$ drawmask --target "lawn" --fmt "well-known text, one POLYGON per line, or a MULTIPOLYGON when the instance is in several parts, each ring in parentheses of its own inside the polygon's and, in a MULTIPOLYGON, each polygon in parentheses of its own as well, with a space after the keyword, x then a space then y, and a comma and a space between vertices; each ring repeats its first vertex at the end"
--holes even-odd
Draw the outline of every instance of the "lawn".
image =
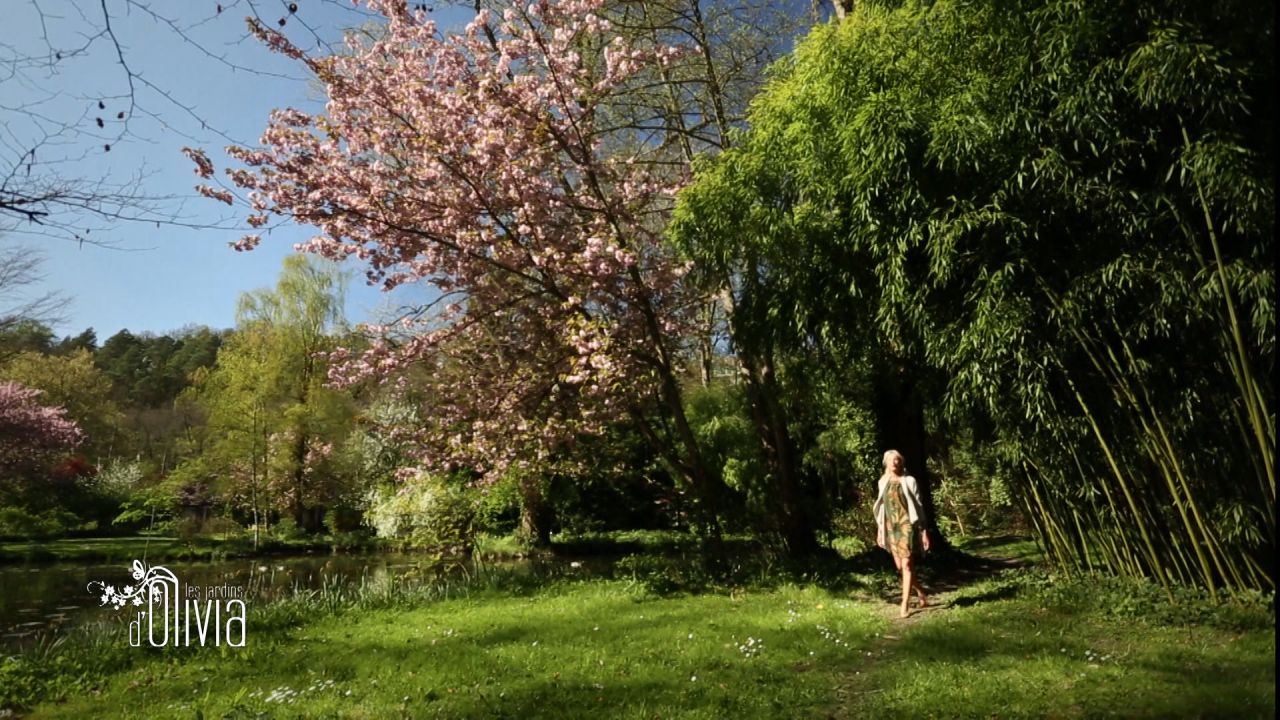
POLYGON ((277 635, 251 636, 246 650, 190 652, 177 663, 157 658, 110 678, 99 691, 41 707, 32 718, 130 717, 144 707, 148 717, 236 716, 313 717, 651 717, 760 718, 809 716, 827 706, 844 667, 857 662, 889 625, 879 612, 813 588, 788 587, 764 593, 718 594, 664 598, 638 594, 624 580, 563 583, 528 596, 490 596, 440 601, 419 609, 346 612, 277 635))
MULTIPOLYGON (((537 582, 490 580, 428 594, 391 591, 305 595, 251 612, 248 645, 245 649, 193 648, 149 652, 123 647, 124 637, 96 638, 98 648, 112 647, 113 665, 79 683, 73 679, 51 686, 29 717, 520 718, 1099 717, 1272 717, 1275 703, 1274 606, 1268 597, 1232 606, 1192 600, 1170 607, 1151 588, 1135 594, 1111 581, 1059 579, 1041 569, 968 563, 987 570, 980 576, 935 568, 936 604, 901 622, 891 596, 892 576, 853 561, 840 581, 779 570, 755 583, 720 583, 692 593, 664 584, 661 594, 636 571, 591 578, 571 569, 537 582)), ((966 547, 983 553, 1033 556, 1030 545, 1004 542, 966 547)), ((22 677, 12 660, 8 677, 22 677)))

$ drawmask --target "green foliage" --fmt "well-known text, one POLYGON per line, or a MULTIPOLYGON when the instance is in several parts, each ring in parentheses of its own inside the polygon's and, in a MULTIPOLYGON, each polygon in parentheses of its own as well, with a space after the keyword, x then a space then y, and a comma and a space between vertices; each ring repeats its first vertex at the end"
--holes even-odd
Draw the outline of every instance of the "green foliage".
POLYGON ((831 528, 834 536, 833 547, 846 556, 851 556, 874 547, 877 532, 871 504, 860 503, 842 511, 837 512, 832 519, 831 528))
POLYGON ((192 385, 182 397, 202 408, 206 420, 197 437, 197 449, 173 474, 213 483, 217 495, 249 524, 265 524, 270 513, 290 514, 308 532, 319 532, 324 510, 336 506, 350 506, 363 489, 348 487, 350 460, 337 444, 349 436, 355 412, 349 395, 325 387, 327 367, 319 354, 335 347, 334 333, 342 331, 342 277, 332 268, 302 256, 288 257, 276 288, 248 293, 241 300, 238 331, 219 347, 215 368, 194 372, 192 385))
POLYGON ((85 523, 79 516, 65 509, 55 508, 37 512, 21 507, 7 506, 0 508, 0 537, 44 539, 58 537, 81 527, 85 523))
POLYGON ((272 537, 285 542, 299 540, 306 536, 306 532, 304 528, 300 527, 292 517, 284 517, 272 526, 271 531, 272 537))
POLYGON ((1246 592, 1227 602, 1214 599, 1202 588, 1181 586, 1174 589, 1174 602, 1168 601, 1168 595, 1160 585, 1149 581, 1118 577, 1066 578, 1031 572, 1019 581, 1034 592, 1034 597, 1045 604, 1078 612, 1093 612, 1134 622, 1165 626, 1202 626, 1237 632, 1273 628, 1275 623, 1275 600, 1273 593, 1246 592))
POLYGON ((94 481, 97 490, 105 495, 121 500, 128 498, 136 491, 140 489, 145 477, 145 472, 142 463, 135 461, 130 462, 117 458, 112 458, 98 468, 94 481))
POLYGON ((1027 532, 1023 506, 1017 503, 1012 488, 1018 480, 1016 474, 1002 462, 991 444, 975 442, 971 433, 960 430, 951 436, 953 442, 935 464, 934 476, 939 480, 935 497, 938 516, 936 520, 945 533, 959 535, 992 535, 1027 532))
POLYGON ((113 623, 90 624, 70 631, 68 636, 45 636, 34 647, 22 654, 0 656, 0 711, 29 708, 43 699, 57 700, 87 692, 107 674, 130 665, 132 661, 127 644, 118 642, 120 626, 113 623))
POLYGON ((407 546, 427 548, 443 552, 462 553, 469 552, 474 545, 477 529, 476 519, 478 502, 477 491, 453 480, 429 476, 420 476, 400 486, 382 486, 370 490, 365 518, 379 537, 399 541, 407 546))
MULTIPOLYGON (((1096 717, 1117 713, 1147 717, 1271 717, 1274 713, 1274 614, 1245 612, 1250 619, 1206 621, 1199 609, 1170 604, 1158 584, 1147 583, 1143 591, 1150 598, 1126 607, 1126 592, 1137 588, 1107 588, 1093 579, 1072 580, 1071 597, 1055 591, 1066 579, 1032 571, 1001 574, 966 587, 951 595, 948 609, 893 634, 871 671, 865 669, 843 688, 849 714, 868 717, 946 717, 962 707, 964 714, 985 717, 1096 717)), ((1235 612, 1220 604, 1215 612, 1235 612)))
POLYGON ((174 493, 170 485, 155 484, 133 490, 122 503, 120 512, 111 523, 124 528, 151 530, 158 523, 162 524, 171 519, 174 512, 174 493))
POLYGON ((1272 5, 1260 2, 1147 4, 1027 0, 1020 2, 859 3, 847 20, 815 27, 756 100, 737 145, 699 168, 698 180, 680 195, 670 232, 707 277, 739 278, 741 318, 735 318, 735 340, 781 348, 820 347, 844 367, 866 364, 869 343, 928 378, 944 380, 939 402, 952 424, 990 427, 991 444, 1018 481, 987 485, 985 492, 1007 490, 1034 516, 1037 529, 1063 565, 1237 590, 1273 586, 1267 563, 1275 544, 1274 415, 1268 407, 1274 358, 1274 234, 1272 5), (1214 529, 1207 518, 1240 518, 1250 530, 1214 529))
MULTIPOLYGON (((17 318, 6 316, 0 326, 0 362, 20 353, 50 353, 54 346, 54 335, 51 329, 38 320, 17 318)), ((10 287, 5 290, 11 291, 10 287)))
MULTIPOLYGON (((1226 604, 1189 589, 1171 606, 1157 584, 1050 574, 1041 569, 1008 570, 964 583, 946 594, 947 604, 901 624, 885 617, 893 602, 834 582, 849 567, 788 567, 753 543, 740 558, 716 566, 695 555, 635 553, 606 577, 595 576, 586 562, 454 563, 347 583, 336 577, 250 610, 247 648, 133 649, 122 642, 124 627, 104 622, 0 661, 0 707, 50 717, 133 717, 141 707, 211 717, 279 714, 281 697, 290 697, 289 710, 310 718, 350 714, 536 717, 761 717, 912 717, 966 715, 1095 717, 1122 709, 1130 715, 1270 717, 1274 708, 1274 597, 1260 594, 1226 604), (449 662, 431 662, 447 649, 449 662)), ((688 537, 650 534, 621 536, 655 551, 688 537)))
POLYGON ((0 379, 16 381, 27 387, 42 390, 40 401, 44 404, 66 408, 67 418, 75 421, 87 435, 86 442, 78 449, 92 458, 105 454, 110 445, 120 421, 119 411, 113 401, 110 380, 93 364, 93 358, 87 350, 77 350, 67 355, 56 356, 24 351, 0 365, 0 379))
POLYGON ((704 450, 708 465, 720 473, 727 488, 737 496, 721 498, 727 527, 734 530, 750 527, 761 527, 770 513, 770 505, 773 500, 771 488, 742 387, 729 383, 687 390, 686 397, 688 418, 700 445, 704 450))
POLYGON ((520 501, 518 481, 513 471, 491 485, 478 489, 475 516, 478 531, 502 533, 513 531, 519 521, 520 501))
MULTIPOLYGON (((579 438, 573 447, 567 449, 566 461, 560 471, 547 476, 514 478, 522 482, 538 483, 550 512, 546 515, 552 531, 574 534, 622 530, 687 528, 693 502, 686 488, 677 484, 664 461, 658 458, 633 421, 622 421, 611 424, 601 435, 579 438)), ((522 497, 521 510, 523 516, 525 501, 522 497)))
POLYGON ((144 333, 137 336, 126 329, 108 338, 94 354, 94 362, 111 380, 117 400, 132 407, 143 408, 159 408, 171 403, 188 384, 197 370, 214 366, 218 350, 226 335, 202 326, 163 335, 144 333))

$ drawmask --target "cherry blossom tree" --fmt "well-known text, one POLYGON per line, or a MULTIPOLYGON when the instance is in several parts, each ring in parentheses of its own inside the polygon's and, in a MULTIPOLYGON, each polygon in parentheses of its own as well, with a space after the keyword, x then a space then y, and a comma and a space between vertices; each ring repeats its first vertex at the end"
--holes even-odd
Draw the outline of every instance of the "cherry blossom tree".
MULTIPOLYGON (((714 530, 714 497, 719 478, 709 471, 685 416, 680 386, 681 344, 699 302, 681 280, 686 267, 666 248, 660 230, 688 166, 665 162, 661 137, 623 121, 611 122, 610 105, 647 77, 643 69, 672 62, 682 50, 614 31, 598 0, 540 0, 496 14, 482 9, 461 34, 443 34, 423 11, 410 11, 403 2, 372 0, 366 5, 386 15, 385 34, 349 36, 347 54, 310 58, 275 30, 256 23, 251 28, 271 47, 306 64, 324 85, 329 101, 320 115, 289 109, 274 112, 259 149, 228 148, 245 167, 228 169, 229 185, 200 187, 209 198, 252 206, 249 224, 261 228, 277 215, 319 227, 321 233, 298 248, 336 260, 353 257, 367 264, 368 280, 388 288, 424 282, 438 291, 439 300, 382 327, 369 351, 335 353, 332 381, 399 380, 409 368, 424 369, 426 406, 417 426, 388 428, 420 449, 416 460, 424 471, 470 469, 489 479, 509 471, 544 471, 567 462, 575 439, 629 415, 677 475, 701 498, 708 529, 714 530)), ((210 179, 215 169, 201 150, 187 149, 199 175, 210 179)), ((237 242, 237 250, 253 249, 262 239, 254 234, 237 242)))
POLYGON ((66 418, 63 408, 43 406, 37 401, 42 392, 11 381, 0 381, 0 474, 6 482, 12 480, 12 476, 57 452, 74 448, 83 440, 83 434, 76 423, 66 418))

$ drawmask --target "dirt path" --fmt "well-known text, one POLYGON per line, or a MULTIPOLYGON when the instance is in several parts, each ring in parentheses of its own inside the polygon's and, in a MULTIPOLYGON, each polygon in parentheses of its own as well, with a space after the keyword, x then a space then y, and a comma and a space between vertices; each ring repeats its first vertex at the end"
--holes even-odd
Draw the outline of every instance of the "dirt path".
POLYGON ((927 561, 921 565, 921 584, 927 595, 929 606, 922 608, 917 607, 917 599, 912 597, 910 615, 906 618, 899 618, 899 611, 901 598, 900 589, 896 586, 892 592, 881 596, 885 604, 881 609, 886 616, 899 623, 909 626, 952 607, 954 602, 962 602, 966 605, 985 600, 999 599, 995 597, 967 597, 962 600, 952 600, 957 591, 981 581, 992 577, 1005 570, 1029 566, 1027 562, 991 555, 964 554, 956 552, 946 559, 932 564, 927 561))

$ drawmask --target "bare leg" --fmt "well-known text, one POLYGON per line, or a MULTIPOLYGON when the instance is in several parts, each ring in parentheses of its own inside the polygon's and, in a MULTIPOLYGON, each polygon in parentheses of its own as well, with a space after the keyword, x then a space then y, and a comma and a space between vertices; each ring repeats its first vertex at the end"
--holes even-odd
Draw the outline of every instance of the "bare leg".
POLYGON ((912 587, 915 585, 912 561, 909 557, 900 561, 899 566, 902 572, 902 592, 901 599, 900 617, 906 618, 909 614, 909 601, 912 587))

